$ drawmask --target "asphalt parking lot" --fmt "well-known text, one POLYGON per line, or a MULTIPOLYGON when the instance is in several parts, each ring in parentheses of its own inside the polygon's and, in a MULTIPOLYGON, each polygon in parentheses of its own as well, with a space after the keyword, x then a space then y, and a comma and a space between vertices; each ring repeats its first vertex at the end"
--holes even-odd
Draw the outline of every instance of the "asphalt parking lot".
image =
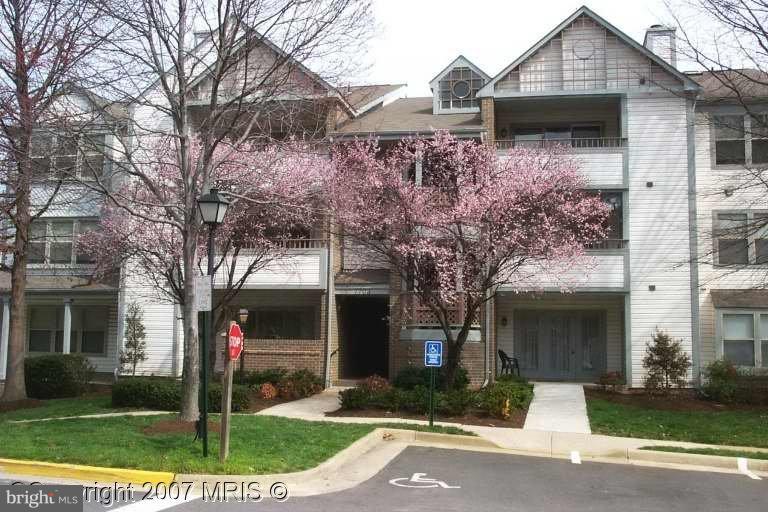
POLYGON ((346 491, 310 497, 290 497, 281 503, 268 498, 259 502, 215 501, 210 498, 190 497, 188 501, 151 498, 134 503, 117 503, 108 508, 94 503, 86 504, 85 511, 94 512, 107 509, 125 512, 146 512, 169 510, 174 512, 299 511, 469 511, 501 510, 508 511, 666 511, 768 511, 768 480, 753 480, 744 475, 663 469, 590 462, 575 464, 565 460, 420 447, 408 447, 372 479, 346 491))

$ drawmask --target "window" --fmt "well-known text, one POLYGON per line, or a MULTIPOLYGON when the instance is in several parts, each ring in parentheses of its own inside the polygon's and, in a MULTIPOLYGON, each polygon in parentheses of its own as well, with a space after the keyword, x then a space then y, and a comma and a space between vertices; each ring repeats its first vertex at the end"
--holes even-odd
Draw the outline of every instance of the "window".
POLYGON ((30 227, 30 237, 28 255, 28 263, 39 264, 49 264, 64 265, 93 263, 92 259, 87 255, 74 249, 76 236, 80 235, 98 228, 98 221, 89 219, 76 220, 68 219, 35 220, 30 227))
POLYGON ((484 84, 484 79, 477 73, 468 67, 456 67, 448 72, 439 82, 439 94, 440 108, 445 109, 474 108, 479 108, 479 103, 476 95, 479 90, 484 84))
POLYGON ((723 343, 723 356, 735 364, 745 366, 754 366, 755 362, 755 351, 754 318, 752 314, 723 314, 723 331, 722 335, 723 343))
POLYGON ((740 165, 763 164, 768 163, 768 114, 741 114, 737 115, 717 115, 713 117, 715 144, 715 162, 719 165, 740 165))
MULTIPOLYGON (((106 339, 109 311, 109 306, 71 306, 70 352, 74 353, 78 352, 88 355, 102 355, 106 353, 106 339)), ((65 306, 34 306, 29 308, 28 341, 28 352, 63 352, 64 336, 64 324, 65 306)))
POLYGON ((85 134, 72 136, 43 132, 33 134, 30 151, 34 168, 39 177, 45 179, 49 178, 58 179, 78 178, 84 180, 94 179, 102 174, 105 161, 104 154, 106 150, 106 139, 104 134, 85 134))
POLYGON ((716 162, 718 165, 727 164, 746 164, 746 141, 743 115, 714 116, 715 142, 716 162))
POLYGON ((313 339, 317 337, 315 331, 315 313, 314 308, 309 307, 305 308, 266 308, 249 311, 249 315, 246 330, 246 336, 261 339, 313 339))
POLYGON ((768 263, 768 212, 743 211, 739 212, 715 212, 715 225, 713 230, 715 239, 716 263, 720 265, 733 265, 764 264, 768 263))
POLYGON ((543 145, 560 143, 579 148, 598 147, 602 147, 602 131, 600 125, 584 125, 580 126, 576 126, 517 128, 513 130, 515 146, 525 146, 540 147, 543 145))

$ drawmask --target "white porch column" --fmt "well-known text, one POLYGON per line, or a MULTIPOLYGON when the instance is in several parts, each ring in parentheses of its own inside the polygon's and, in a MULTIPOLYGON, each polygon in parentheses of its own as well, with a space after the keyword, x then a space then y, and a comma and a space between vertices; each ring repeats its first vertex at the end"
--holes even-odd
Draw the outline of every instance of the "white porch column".
POLYGON ((0 325, 0 380, 4 380, 6 375, 7 361, 7 356, 9 337, 10 309, 10 297, 2 297, 0 300, 2 303, 2 322, 0 325))
POLYGON ((71 313, 71 307, 72 299, 66 298, 64 302, 63 335, 63 350, 62 350, 64 354, 69 354, 71 350, 71 326, 72 322, 71 313))

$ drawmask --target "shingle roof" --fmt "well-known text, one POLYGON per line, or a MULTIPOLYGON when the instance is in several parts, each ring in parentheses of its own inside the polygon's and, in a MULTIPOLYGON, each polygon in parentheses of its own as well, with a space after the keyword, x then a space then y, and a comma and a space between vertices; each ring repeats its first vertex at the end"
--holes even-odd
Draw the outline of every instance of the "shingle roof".
POLYGON ((745 289, 739 290, 725 289, 711 291, 713 303, 716 308, 768 308, 768 290, 762 289, 745 289))
POLYGON ((706 102, 736 102, 740 101, 751 102, 757 100, 768 101, 768 73, 753 69, 732 69, 734 70, 711 71, 691 73, 687 75, 701 86, 700 99, 706 102))
POLYGON ((430 133, 444 128, 453 132, 481 132, 483 129, 479 113, 459 114, 433 114, 433 97, 420 97, 418 98, 402 98, 360 117, 347 122, 337 129, 335 135, 356 134, 377 134, 430 133))

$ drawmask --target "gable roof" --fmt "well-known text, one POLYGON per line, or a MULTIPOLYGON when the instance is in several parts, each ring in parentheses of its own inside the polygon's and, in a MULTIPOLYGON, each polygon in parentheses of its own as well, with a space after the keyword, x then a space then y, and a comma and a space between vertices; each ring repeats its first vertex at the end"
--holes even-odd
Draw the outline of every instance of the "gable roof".
POLYGON ((460 54, 449 64, 438 73, 434 78, 429 81, 430 85, 434 83, 443 76, 451 69, 460 66, 464 66, 468 67, 483 77, 486 81, 491 79, 489 75, 488 75, 480 68, 473 63, 463 55, 460 54))
POLYGON ((370 85, 349 86, 339 90, 340 93, 359 115, 375 107, 379 104, 386 102, 387 98, 406 86, 406 84, 374 84, 370 85))
POLYGON ((586 6, 582 6, 515 60, 489 81, 478 93, 478 97, 486 97, 493 96, 495 84, 504 77, 512 70, 521 64, 579 17, 583 15, 587 16, 610 32, 622 41, 646 57, 677 78, 683 83, 686 90, 698 90, 699 85, 684 73, 677 69, 598 15, 586 6))

